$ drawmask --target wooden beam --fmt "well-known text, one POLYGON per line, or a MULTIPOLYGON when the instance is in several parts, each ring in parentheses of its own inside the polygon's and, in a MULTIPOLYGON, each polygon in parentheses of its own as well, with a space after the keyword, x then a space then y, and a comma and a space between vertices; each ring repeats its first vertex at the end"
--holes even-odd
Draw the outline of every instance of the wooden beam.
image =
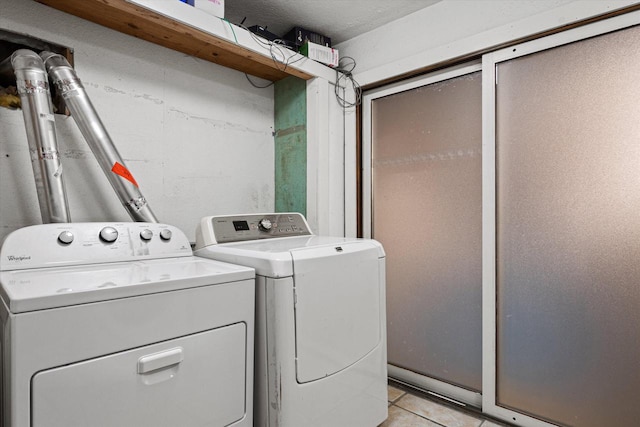
POLYGON ((193 28, 149 10, 121 0, 35 0, 38 2, 98 24, 171 49, 255 76, 276 82, 290 75, 307 80, 313 77, 309 74, 276 62, 272 58, 252 51, 244 47, 193 28))

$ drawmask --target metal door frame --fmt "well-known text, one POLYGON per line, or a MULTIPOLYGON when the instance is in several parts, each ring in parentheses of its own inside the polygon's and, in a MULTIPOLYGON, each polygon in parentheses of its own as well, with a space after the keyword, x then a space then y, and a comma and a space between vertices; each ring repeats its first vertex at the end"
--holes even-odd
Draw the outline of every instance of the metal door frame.
MULTIPOLYGON (((368 238, 372 237, 372 205, 373 201, 372 188, 372 133, 371 110, 373 101, 387 96, 480 71, 482 66, 480 61, 475 61, 441 71, 434 72, 429 74, 367 92, 363 97, 363 134, 362 155, 363 169, 362 173, 363 221, 363 236, 368 238)), ((435 395, 480 408, 482 403, 482 398, 481 394, 443 381, 421 375, 411 371, 389 364, 388 369, 390 376, 403 382, 420 387, 435 395)))
POLYGON ((495 106, 496 98, 496 82, 499 77, 495 71, 498 63, 535 53, 640 24, 640 12, 636 11, 569 30, 539 39, 483 55, 483 150, 482 154, 483 194, 483 244, 483 304, 483 380, 482 409, 484 413, 525 427, 547 427, 555 425, 510 409, 496 405, 496 353, 497 349, 496 336, 497 331, 496 310, 496 148, 495 106))
POLYGON ((394 366, 389 364, 389 375, 430 391, 482 409, 485 414, 525 427, 551 427, 555 425, 527 415, 496 405, 496 223, 496 174, 495 83, 497 78, 496 66, 501 62, 640 24, 640 11, 633 11, 625 14, 592 23, 538 39, 485 54, 481 63, 470 63, 435 72, 406 81, 386 86, 368 92, 363 96, 362 161, 362 198, 363 202, 362 219, 364 237, 372 237, 372 147, 371 122, 372 101, 385 96, 482 70, 482 192, 482 250, 483 254, 482 299, 483 344, 482 357, 482 394, 477 393, 394 366))

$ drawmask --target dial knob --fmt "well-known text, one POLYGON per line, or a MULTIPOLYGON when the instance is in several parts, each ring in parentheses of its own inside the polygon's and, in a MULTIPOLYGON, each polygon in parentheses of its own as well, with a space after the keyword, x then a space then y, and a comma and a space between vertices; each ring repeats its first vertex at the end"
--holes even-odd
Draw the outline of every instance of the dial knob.
POLYGON ((147 229, 140 231, 140 238, 143 240, 148 241, 152 239, 153 233, 151 230, 147 229))
POLYGON ((172 236, 172 234, 171 230, 167 229, 162 229, 160 232, 160 236, 162 240, 170 240, 172 236))
POLYGON ((258 224, 259 228, 264 231, 268 231, 272 229, 272 224, 271 220, 267 219, 268 218, 264 218, 260 220, 258 224))
POLYGON ((69 231, 64 231, 60 233, 58 237, 58 241, 63 244, 67 245, 73 242, 74 238, 74 235, 69 231))
POLYGON ((105 227, 99 232, 100 239, 107 243, 112 243, 116 241, 118 237, 118 231, 113 227, 105 227))

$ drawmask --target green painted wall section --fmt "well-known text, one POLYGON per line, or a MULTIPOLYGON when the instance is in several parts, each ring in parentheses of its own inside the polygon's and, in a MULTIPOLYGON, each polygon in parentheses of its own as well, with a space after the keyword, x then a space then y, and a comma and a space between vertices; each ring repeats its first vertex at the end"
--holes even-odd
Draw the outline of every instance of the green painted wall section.
POLYGON ((299 212, 306 215, 307 185, 307 158, 306 99, 306 81, 295 77, 289 77, 275 83, 275 108, 275 212, 299 212))

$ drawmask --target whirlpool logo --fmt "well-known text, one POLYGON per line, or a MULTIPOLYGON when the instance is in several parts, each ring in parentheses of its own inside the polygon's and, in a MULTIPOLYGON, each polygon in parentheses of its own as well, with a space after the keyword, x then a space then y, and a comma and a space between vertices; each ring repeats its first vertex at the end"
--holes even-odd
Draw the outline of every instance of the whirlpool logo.
POLYGON ((8 255, 7 257, 9 262, 19 262, 27 260, 31 260, 31 256, 22 256, 8 255))

